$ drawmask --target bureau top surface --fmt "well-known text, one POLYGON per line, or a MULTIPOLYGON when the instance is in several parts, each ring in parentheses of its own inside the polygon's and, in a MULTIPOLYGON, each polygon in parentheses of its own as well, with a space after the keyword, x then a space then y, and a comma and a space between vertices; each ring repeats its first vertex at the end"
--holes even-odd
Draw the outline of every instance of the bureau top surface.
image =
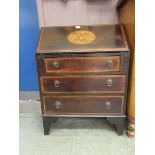
POLYGON ((129 51, 129 50, 124 30, 122 25, 96 25, 94 26, 71 26, 45 27, 41 28, 40 36, 37 49, 37 53, 67 53, 92 52, 112 52, 125 51, 129 51))

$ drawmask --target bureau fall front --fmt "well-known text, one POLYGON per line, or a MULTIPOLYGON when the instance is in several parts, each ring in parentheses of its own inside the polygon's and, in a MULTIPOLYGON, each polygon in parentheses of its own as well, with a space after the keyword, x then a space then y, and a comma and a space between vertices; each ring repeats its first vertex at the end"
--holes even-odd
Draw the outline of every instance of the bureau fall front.
POLYGON ((124 122, 126 110, 126 104, 127 98, 129 62, 130 58, 130 52, 123 27, 122 25, 100 25, 98 26, 75 26, 45 27, 41 29, 40 36, 36 53, 36 58, 38 73, 38 77, 40 89, 40 95, 42 114, 44 130, 44 134, 49 134, 51 124, 55 122, 60 117, 101 117, 105 118, 113 124, 115 125, 118 135, 123 135, 124 122))

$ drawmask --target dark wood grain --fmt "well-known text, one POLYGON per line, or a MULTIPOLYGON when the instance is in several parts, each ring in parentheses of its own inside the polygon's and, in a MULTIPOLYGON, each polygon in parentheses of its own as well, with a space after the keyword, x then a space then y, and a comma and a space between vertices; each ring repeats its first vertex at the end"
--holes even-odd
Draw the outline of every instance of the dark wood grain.
POLYGON ((100 75, 96 76, 45 76, 41 77, 41 80, 42 92, 46 93, 61 92, 73 92, 71 93, 77 92, 81 92, 102 93, 100 92, 109 93, 124 93, 125 87, 125 76, 123 75, 100 75), (110 79, 112 82, 112 86, 107 86, 107 83, 110 79), (56 81, 60 81, 58 82, 60 83, 58 87, 55 87, 54 84, 56 81))
POLYGON ((124 122, 126 107, 128 83, 128 76, 130 57, 130 52, 123 27, 120 25, 101 25, 99 26, 81 26, 80 30, 87 30, 95 33, 96 39, 92 43, 80 45, 70 43, 67 38, 69 33, 75 31, 75 26, 65 27, 50 27, 42 28, 36 54, 36 58, 37 64, 41 103, 43 122, 44 130, 44 134, 49 134, 50 126, 56 117, 106 117, 110 122, 116 126, 118 135, 123 135, 124 122), (113 61, 113 66, 108 68, 107 63, 109 59, 113 61), (107 81, 112 79, 112 85, 107 86, 107 81), (53 67, 53 63, 58 64, 57 67, 53 67))
POLYGON ((123 32, 122 29, 121 25, 98 25, 94 26, 81 26, 80 30, 87 30, 92 32, 96 34, 96 39, 92 42, 88 44, 79 45, 69 42, 67 38, 68 34, 72 32, 78 30, 74 27, 76 26, 71 26, 63 27, 65 26, 51 27, 45 27, 41 29, 40 39, 38 45, 37 49, 37 53, 58 53, 71 52, 69 53, 78 52, 87 52, 85 53, 91 52, 102 51, 100 52, 111 51, 115 52, 122 51, 127 51, 129 50, 127 42, 123 32))
POLYGON ((49 135, 49 133, 51 125, 52 124, 56 122, 58 118, 54 117, 42 117, 43 121, 44 133, 44 135, 49 135))
POLYGON ((116 117, 118 118, 114 117, 107 117, 107 119, 111 124, 115 125, 117 132, 118 135, 123 135, 124 125, 124 117, 116 117))
POLYGON ((77 73, 86 72, 84 73, 89 72, 119 72, 120 70, 120 56, 106 56, 104 57, 79 57, 55 58, 45 58, 45 63, 46 71, 47 73, 52 72, 62 72, 60 73, 66 72, 79 72, 77 73), (56 64, 58 66, 53 66, 56 64))
POLYGON ((110 74, 117 75, 128 74, 129 63, 130 57, 130 53, 121 51, 122 52, 112 53, 104 52, 103 54, 102 52, 96 53, 67 53, 59 54, 61 53, 49 54, 36 54, 38 72, 39 76, 50 75, 74 75, 112 75, 110 74), (57 71, 54 71, 53 66, 52 62, 48 63, 50 69, 53 69, 51 72, 47 72, 47 64, 46 60, 53 60, 51 59, 56 60, 63 61, 63 65, 61 62, 60 64, 60 68, 56 69, 55 70, 57 71), (108 59, 109 57, 114 59, 114 66, 110 69, 105 71, 105 68, 107 68, 105 61, 106 61, 110 60, 108 59), (83 61, 83 63, 82 62, 81 67, 79 63, 76 64, 73 60, 77 58, 78 60, 79 56, 83 61), (92 70, 87 64, 83 64, 86 63, 87 62, 86 60, 87 58, 95 61, 89 61, 89 63, 92 67, 92 70), (103 61, 99 61, 96 58, 100 58, 104 60, 104 63, 101 62, 103 61), (86 65, 88 67, 86 68, 82 68, 82 65, 86 65), (119 71, 113 71, 117 69, 119 65, 119 71), (69 66, 71 67, 70 70, 68 64, 72 64, 69 66), (115 60, 118 56, 120 58, 116 60, 115 60), (74 66, 74 68, 70 66, 73 64, 74 66), (68 68, 64 68, 65 65, 68 68), (65 62, 64 60, 69 60, 65 62), (77 66, 79 65, 80 67, 78 68, 77 66), (102 71, 101 69, 102 66, 102 71), (94 67, 93 65, 94 63, 94 67), (100 72, 99 70, 100 68, 100 72))
POLYGON ((44 114, 47 115, 51 114, 52 115, 57 115, 62 114, 60 115, 71 114, 69 115, 76 114, 93 114, 98 115, 102 114, 102 115, 106 114, 110 115, 119 114, 123 114, 124 97, 122 96, 81 96, 45 96, 43 97, 44 105, 44 114), (55 104, 56 102, 60 102, 61 104, 61 106, 57 108, 55 104), (106 105, 108 101, 109 104, 109 101, 111 105, 106 105))

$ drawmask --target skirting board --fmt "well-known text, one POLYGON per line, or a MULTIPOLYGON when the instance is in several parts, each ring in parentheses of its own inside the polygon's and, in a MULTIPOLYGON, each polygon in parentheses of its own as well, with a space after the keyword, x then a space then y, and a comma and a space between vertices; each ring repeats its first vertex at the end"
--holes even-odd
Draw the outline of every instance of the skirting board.
POLYGON ((21 100, 19 102, 19 113, 41 113, 41 110, 40 101, 33 101, 35 100, 31 101, 21 100))
POLYGON ((38 112, 41 113, 40 102, 39 91, 20 91, 19 94, 19 112, 22 113, 34 113, 38 112))
POLYGON ((27 101, 32 100, 36 100, 36 101, 40 100, 39 93, 39 91, 20 91, 19 94, 19 100, 29 100, 27 101))

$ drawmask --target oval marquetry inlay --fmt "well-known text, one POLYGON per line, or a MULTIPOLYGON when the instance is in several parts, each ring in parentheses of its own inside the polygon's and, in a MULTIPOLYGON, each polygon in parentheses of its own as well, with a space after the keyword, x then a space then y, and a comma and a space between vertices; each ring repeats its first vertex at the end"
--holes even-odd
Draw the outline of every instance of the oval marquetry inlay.
POLYGON ((68 39, 71 43, 76 44, 87 44, 93 42, 95 39, 96 38, 94 33, 89 31, 85 31, 79 30, 77 31, 72 32, 68 35, 68 39))

